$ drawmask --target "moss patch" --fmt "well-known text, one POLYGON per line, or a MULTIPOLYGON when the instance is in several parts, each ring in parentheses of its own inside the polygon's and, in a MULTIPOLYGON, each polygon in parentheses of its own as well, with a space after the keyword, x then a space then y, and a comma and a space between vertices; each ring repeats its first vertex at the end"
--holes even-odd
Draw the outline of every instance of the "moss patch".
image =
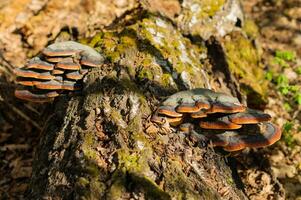
POLYGON ((230 69, 232 73, 239 77, 242 88, 248 97, 248 102, 254 106, 259 107, 266 102, 267 93, 267 82, 264 75, 263 66, 261 62, 261 55, 259 51, 253 46, 252 42, 245 38, 242 34, 238 32, 233 32, 228 38, 224 40, 224 47, 228 64, 230 69))
POLYGON ((249 38, 250 37, 252 39, 256 39, 254 38, 258 37, 259 33, 258 27, 257 26, 253 20, 247 19, 246 19, 242 28, 249 38))
POLYGON ((199 198, 211 200, 212 199, 217 199, 217 196, 215 192, 208 189, 204 189, 202 186, 205 184, 200 182, 198 183, 194 183, 190 182, 189 176, 187 179, 187 175, 181 170, 182 168, 181 162, 176 160, 169 160, 167 166, 168 164, 165 174, 165 181, 166 179, 165 190, 172 196, 177 196, 177 199, 201 199, 199 198), (195 185, 195 187, 201 187, 197 189, 192 186, 195 185), (200 191, 201 189, 202 193, 197 192, 195 191, 200 191))
POLYGON ((194 45, 177 30, 170 22, 152 14, 142 15, 141 19, 120 31, 104 32, 97 35, 91 40, 90 45, 103 52, 110 61, 119 65, 125 68, 131 77, 135 77, 139 80, 147 80, 155 82, 165 87, 177 89, 185 86, 194 87, 204 87, 204 77, 200 77, 200 70, 202 69, 201 56, 207 49, 201 44, 194 45), (185 83, 186 79, 182 80, 180 75, 184 72, 190 76, 191 76, 192 83, 185 83), (167 78, 166 74, 170 76, 167 78))
POLYGON ((158 187, 156 183, 147 176, 150 172, 150 171, 146 157, 151 154, 146 154, 144 150, 140 151, 131 150, 125 149, 119 149, 117 153, 118 159, 118 165, 117 170, 113 174, 113 178, 112 176, 113 183, 108 191, 110 199, 116 199, 120 198, 125 191, 143 191, 146 195, 146 199, 170 199, 169 195, 165 192, 159 187, 158 187))
POLYGON ((96 199, 101 197, 104 192, 106 187, 104 183, 100 180, 100 176, 98 175, 102 172, 97 164, 97 163, 99 155, 97 154, 96 150, 93 149, 94 139, 94 134, 92 133, 86 133, 84 138, 84 142, 82 146, 83 156, 84 156, 85 168, 83 171, 87 174, 86 175, 77 179, 76 185, 80 188, 83 200, 84 199, 96 199))

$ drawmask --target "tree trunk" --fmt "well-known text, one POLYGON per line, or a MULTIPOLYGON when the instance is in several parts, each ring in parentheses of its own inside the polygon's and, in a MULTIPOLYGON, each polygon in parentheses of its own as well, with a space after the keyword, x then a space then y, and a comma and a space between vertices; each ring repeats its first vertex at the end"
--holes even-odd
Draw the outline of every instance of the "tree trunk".
POLYGON ((61 96, 51 105, 54 112, 49 118, 36 153, 30 190, 28 199, 215 199, 247 199, 242 190, 239 177, 236 175, 235 164, 224 156, 221 151, 209 147, 205 147, 198 142, 197 135, 184 134, 168 125, 162 127, 150 122, 150 116, 160 101, 176 91, 200 87, 213 87, 240 96, 239 85, 228 67, 227 54, 224 50, 222 40, 216 39, 218 45, 207 44, 199 37, 194 34, 195 28, 188 37, 187 32, 180 28, 169 18, 156 12, 147 10, 143 5, 123 16, 108 29, 85 42, 92 46, 105 56, 108 60, 100 68, 94 69, 83 79, 84 88, 82 93, 71 96, 61 96), (218 58, 219 62, 211 62, 211 60, 218 58))

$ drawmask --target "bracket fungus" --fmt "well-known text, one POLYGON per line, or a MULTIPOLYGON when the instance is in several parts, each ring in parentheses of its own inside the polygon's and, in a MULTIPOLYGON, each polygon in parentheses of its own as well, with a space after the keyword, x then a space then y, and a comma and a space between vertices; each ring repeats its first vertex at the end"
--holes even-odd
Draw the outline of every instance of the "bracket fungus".
POLYGON ((192 89, 193 90, 182 91, 172 95, 163 102, 151 118, 151 121, 160 124, 167 122, 173 126, 178 126, 181 131, 185 132, 202 133, 202 137, 198 137, 203 141, 210 142, 215 146, 219 146, 228 151, 236 151, 241 150, 247 147, 265 147, 273 144, 281 138, 281 130, 276 126, 269 122, 272 116, 257 110, 250 109, 240 103, 238 99, 223 93, 215 92, 211 90, 202 88, 192 89))
MULTIPOLYGON (((247 147, 262 147, 270 145, 279 140, 281 136, 281 132, 279 128, 270 122, 271 116, 260 111, 249 109, 240 103, 238 99, 229 95, 212 91, 208 89, 200 88, 196 89, 178 92, 165 100, 152 117, 151 121, 160 124, 167 122, 173 126, 179 126, 180 130, 186 132, 196 132, 199 128, 203 135, 202 140, 209 141, 215 146, 221 146, 227 151, 235 151, 243 149, 247 147)), ((104 63, 104 57, 92 48, 88 46, 72 41, 66 41, 52 44, 42 50, 41 54, 33 58, 23 67, 15 70, 17 81, 22 87, 15 90, 15 96, 20 99, 35 102, 47 102, 51 101, 65 91, 73 91, 81 89, 82 85, 81 81, 90 68, 99 67, 104 63)))
POLYGON ((104 57, 92 48, 88 46, 72 41, 65 41, 67 42, 54 43, 43 49, 40 55, 31 59, 25 66, 14 71, 17 77, 17 82, 22 87, 15 90, 15 96, 20 99, 35 102, 48 102, 53 100, 57 96, 65 91, 72 91, 81 89, 82 86, 81 81, 90 68, 95 67, 100 67, 104 61, 104 57))

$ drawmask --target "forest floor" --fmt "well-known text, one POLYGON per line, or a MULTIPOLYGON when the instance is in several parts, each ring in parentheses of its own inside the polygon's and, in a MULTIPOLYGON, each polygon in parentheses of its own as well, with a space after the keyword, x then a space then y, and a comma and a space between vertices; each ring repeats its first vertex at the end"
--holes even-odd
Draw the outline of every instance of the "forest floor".
POLYGON ((270 148, 252 152, 244 157, 240 171, 241 176, 246 187, 246 192, 251 199, 301 199, 301 94, 301 0, 253 0, 249 1, 245 0, 242 3, 247 17, 254 20, 259 29, 260 35, 257 42, 263 49, 263 62, 266 67, 266 78, 270 81, 269 90, 269 100, 265 111, 273 116, 276 124, 282 126, 283 134, 281 141, 270 148))
MULTIPOLYGON (((23 199, 28 188, 32 169, 34 150, 38 144, 40 135, 43 130, 44 124, 48 122, 40 119, 46 114, 45 106, 18 101, 12 96, 15 88, 15 77, 13 73, 13 69, 24 65, 27 59, 35 55, 60 34, 68 33, 60 36, 75 40, 93 35, 100 28, 108 25, 115 19, 135 6, 134 0, 64 0, 0 0, 0 7, 0 140, 0 199, 23 199)), ((263 50, 264 55, 262 61, 266 67, 266 78, 270 81, 269 100, 265 110, 275 119, 275 123, 283 128, 283 136, 281 141, 269 148, 245 151, 236 156, 238 171, 245 186, 244 190, 251 199, 301 199, 301 58, 301 0, 242 0, 242 4, 246 13, 246 17, 255 21, 260 34, 256 42, 263 50)))

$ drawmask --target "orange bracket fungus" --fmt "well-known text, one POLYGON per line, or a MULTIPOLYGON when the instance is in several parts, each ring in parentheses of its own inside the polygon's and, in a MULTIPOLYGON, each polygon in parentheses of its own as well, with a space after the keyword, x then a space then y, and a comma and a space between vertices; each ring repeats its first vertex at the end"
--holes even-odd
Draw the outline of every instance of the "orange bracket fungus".
POLYGON ((90 68, 94 67, 98 67, 102 65, 104 61, 104 57, 92 48, 88 46, 72 41, 68 41, 64 42, 56 43, 50 45, 43 50, 41 54, 33 58, 23 67, 15 70, 15 73, 17 77, 17 83, 23 86, 15 91, 15 96, 20 99, 35 102, 47 102, 51 101, 60 94, 65 91, 72 91, 82 89, 81 81, 90 68))
POLYGON ((223 93, 216 92, 202 88, 192 89, 193 90, 182 91, 175 94, 166 99, 159 107, 150 120, 161 125, 166 122, 173 126, 179 126, 179 129, 184 132, 197 132, 202 134, 201 140, 211 142, 215 146, 219 146, 228 151, 236 151, 241 150, 247 147, 263 147, 271 145, 280 139, 281 135, 280 128, 269 122, 272 116, 257 110, 250 109, 240 103, 238 99, 223 93))
MULTIPOLYGON (((263 147, 271 145, 280 139, 281 135, 280 128, 269 122, 272 116, 257 110, 250 109, 240 103, 238 99, 223 93, 215 92, 208 89, 200 88, 195 89, 179 92, 171 96, 164 101, 153 115, 151 121, 159 124, 168 123, 173 126, 178 126, 181 131, 186 132, 195 133, 194 135, 202 134, 201 140, 210 142, 215 146, 219 146, 228 151, 236 151, 241 150, 247 147, 263 147)), ((20 87, 14 91, 17 98, 33 102, 47 102, 51 101, 65 91, 72 91, 81 89, 82 85, 81 81, 90 68, 99 67, 104 63, 104 57, 92 48, 88 46, 72 41, 51 44, 47 47, 37 56, 31 59, 24 67, 16 69, 15 72, 20 87)))

